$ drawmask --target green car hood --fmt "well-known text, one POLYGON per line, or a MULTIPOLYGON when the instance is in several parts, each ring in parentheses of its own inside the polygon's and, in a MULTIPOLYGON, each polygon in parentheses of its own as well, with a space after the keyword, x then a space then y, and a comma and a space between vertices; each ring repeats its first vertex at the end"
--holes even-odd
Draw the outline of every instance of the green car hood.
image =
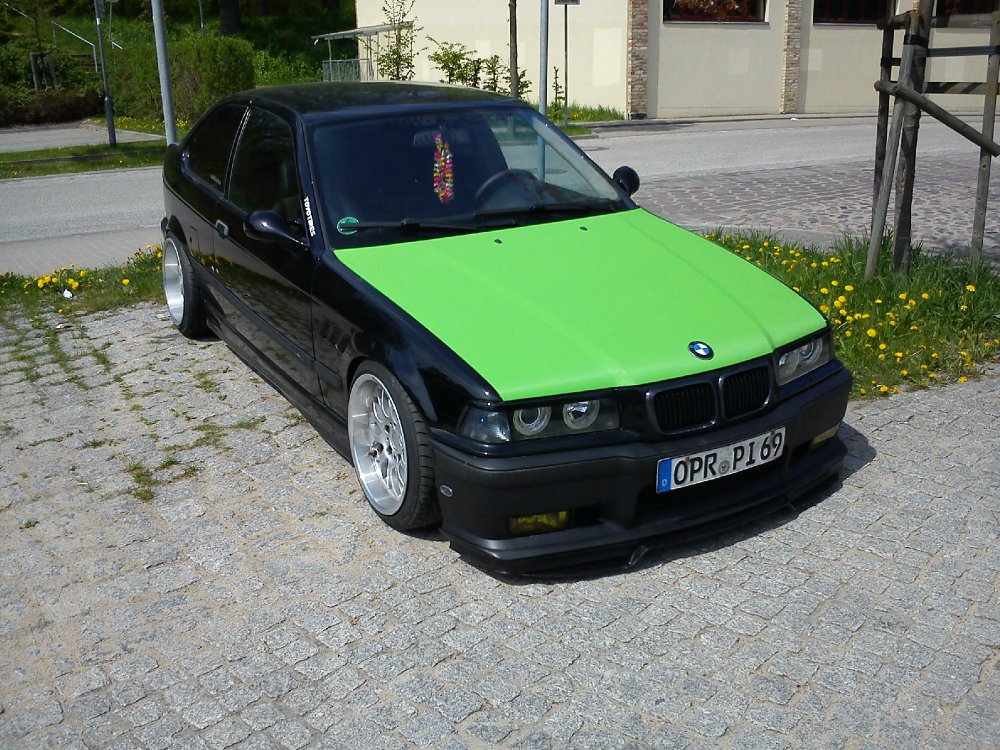
POLYGON ((419 322, 483 376, 505 401, 651 383, 724 367, 772 352, 775 348, 824 328, 825 320, 807 301, 755 266, 708 241, 639 209, 605 215, 397 244, 337 250, 338 259, 419 322), (692 341, 706 342, 715 352, 711 360, 697 359, 687 348, 692 341))

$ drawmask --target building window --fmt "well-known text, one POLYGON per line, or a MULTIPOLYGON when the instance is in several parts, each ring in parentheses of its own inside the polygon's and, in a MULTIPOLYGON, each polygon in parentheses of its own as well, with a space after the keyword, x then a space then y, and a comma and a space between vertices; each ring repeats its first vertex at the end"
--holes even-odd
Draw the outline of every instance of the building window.
POLYGON ((937 0, 936 15, 982 14, 992 13, 996 8, 994 0, 937 0))
POLYGON ((766 0, 664 0, 664 21, 716 21, 739 22, 762 22, 765 17, 766 0))
POLYGON ((813 16, 813 23, 836 23, 865 24, 874 23, 893 14, 895 4, 894 0, 815 0, 813 16))

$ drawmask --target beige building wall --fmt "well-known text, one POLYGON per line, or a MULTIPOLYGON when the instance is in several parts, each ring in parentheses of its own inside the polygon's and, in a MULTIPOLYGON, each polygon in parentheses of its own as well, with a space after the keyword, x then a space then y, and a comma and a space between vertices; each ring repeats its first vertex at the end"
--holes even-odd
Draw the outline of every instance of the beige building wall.
MULTIPOLYGON (((626 4, 620 0, 582 0, 581 5, 568 7, 569 35, 569 101, 592 106, 604 105, 624 111, 626 91, 626 4)), ((445 76, 427 57, 436 48, 430 37, 441 42, 462 43, 483 58, 498 54, 506 63, 509 58, 508 0, 415 0, 411 16, 422 29, 417 38, 416 80, 438 82, 445 76)), ((539 93, 540 25, 540 6, 537 0, 521 0, 518 4, 519 65, 532 83, 527 97, 537 102, 539 93)), ((564 8, 550 4, 548 60, 548 100, 552 101, 553 66, 559 68, 560 84, 565 80, 564 49, 564 8)), ((359 27, 379 25, 386 22, 381 8, 385 0, 357 0, 357 22, 359 27)))
MULTIPOLYGON (((872 84, 878 79, 882 34, 874 25, 812 24, 814 0, 768 0, 765 23, 662 22, 662 0, 581 0, 581 5, 569 7, 569 94, 571 101, 663 118, 713 115, 876 112, 878 99, 872 84), (633 37, 646 46, 643 59, 628 55, 628 18, 649 19, 644 40, 640 29, 633 29, 633 37), (785 53, 785 43, 797 39, 794 28, 786 35, 785 17, 802 18, 799 55, 785 53), (785 76, 785 59, 799 66, 797 75, 785 76), (627 102, 629 65, 633 69, 632 100, 627 102)), ((437 82, 444 76, 428 59, 435 40, 462 43, 484 58, 494 54, 508 60, 508 1, 502 0, 415 0, 412 16, 419 27, 416 79, 437 82)), ((533 85, 527 97, 537 101, 539 78, 539 0, 521 0, 518 5, 519 63, 533 85)), ((970 58, 939 58, 929 62, 928 80, 984 81, 986 56, 970 58)), ((550 3, 548 98, 552 101, 552 68, 558 67, 563 82, 563 8, 550 3)), ((986 45, 989 36, 981 30, 933 30, 933 46, 986 45)), ((358 26, 383 24, 382 0, 357 0, 358 26)), ((958 112, 982 111, 982 96, 934 96, 936 102, 958 112)), ((897 11, 909 10, 913 0, 897 0, 897 11)), ((895 56, 899 56, 903 33, 897 31, 895 56)))
MULTIPOLYGON (((875 112, 878 105, 878 94, 872 85, 879 79, 882 38, 882 32, 873 25, 808 24, 803 25, 803 48, 801 53, 800 90, 801 112, 809 113, 875 112)), ((897 32, 897 56, 902 43, 902 34, 897 32)), ((813 15, 810 6, 809 19, 813 15)))
MULTIPOLYGON (((769 0, 764 23, 662 22, 662 11, 650 18, 650 25, 657 25, 658 72, 656 88, 651 90, 650 116, 663 117, 777 113, 781 101, 783 26, 785 0, 769 0)), ((654 46, 651 29, 650 47, 654 46)))

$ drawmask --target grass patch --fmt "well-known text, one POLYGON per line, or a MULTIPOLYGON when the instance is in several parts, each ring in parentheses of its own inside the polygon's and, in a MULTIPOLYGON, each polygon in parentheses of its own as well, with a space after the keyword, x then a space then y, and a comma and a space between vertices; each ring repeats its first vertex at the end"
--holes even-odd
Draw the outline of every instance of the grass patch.
POLYGON ((891 240, 885 241, 876 278, 865 282, 868 240, 844 238, 828 254, 814 249, 783 245, 772 237, 754 234, 736 235, 707 235, 710 239, 774 275, 818 307, 830 321, 836 341, 838 356, 854 374, 853 395, 864 397, 894 394, 903 389, 921 388, 944 381, 964 381, 979 374, 984 363, 995 361, 1000 353, 1000 279, 987 268, 914 249, 909 276, 901 277, 891 269, 891 240))
POLYGON ((130 490, 131 494, 139 501, 147 502, 154 500, 154 487, 158 483, 149 470, 141 462, 133 461, 128 464, 127 471, 133 479, 134 485, 130 490))
POLYGON ((106 145, 93 145, 55 148, 33 151, 0 153, 0 179, 148 166, 162 166, 164 158, 165 144, 162 140, 121 144, 113 148, 106 145))
POLYGON ((137 251, 129 261, 120 266, 95 269, 78 269, 73 266, 66 266, 39 277, 27 277, 11 273, 0 274, 0 313, 12 304, 19 304, 28 315, 55 312, 65 315, 92 313, 144 301, 163 302, 161 267, 162 252, 159 246, 149 246, 144 250, 137 251))

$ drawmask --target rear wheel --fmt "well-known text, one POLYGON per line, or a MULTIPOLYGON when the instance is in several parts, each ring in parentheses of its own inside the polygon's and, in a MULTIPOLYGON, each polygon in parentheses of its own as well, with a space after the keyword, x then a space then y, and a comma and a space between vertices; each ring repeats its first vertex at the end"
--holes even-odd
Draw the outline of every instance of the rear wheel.
POLYGON ((441 519, 433 488, 432 452, 429 434, 422 415, 394 376, 385 368, 375 363, 367 363, 358 370, 351 387, 348 409, 348 428, 352 460, 362 489, 372 508, 387 524, 399 530, 411 530, 435 524, 441 519))
POLYGON ((173 323, 184 336, 192 338, 204 335, 207 331, 202 293, 186 250, 178 239, 172 233, 168 233, 163 241, 162 266, 163 289, 169 314, 173 323))

